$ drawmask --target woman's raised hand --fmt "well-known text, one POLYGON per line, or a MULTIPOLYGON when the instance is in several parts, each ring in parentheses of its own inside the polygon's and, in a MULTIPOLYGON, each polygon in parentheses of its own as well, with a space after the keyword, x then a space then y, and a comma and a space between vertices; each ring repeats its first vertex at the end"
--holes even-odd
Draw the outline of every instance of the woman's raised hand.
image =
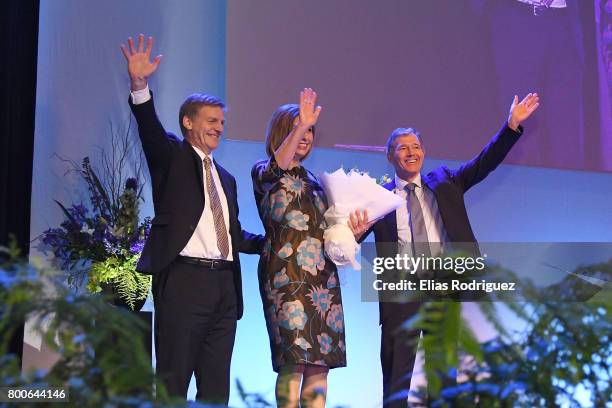
POLYGON ((309 128, 315 125, 318 119, 320 113, 323 107, 316 105, 317 94, 313 89, 309 88, 305 88, 300 92, 299 115, 299 121, 298 126, 301 126, 305 128, 309 128))

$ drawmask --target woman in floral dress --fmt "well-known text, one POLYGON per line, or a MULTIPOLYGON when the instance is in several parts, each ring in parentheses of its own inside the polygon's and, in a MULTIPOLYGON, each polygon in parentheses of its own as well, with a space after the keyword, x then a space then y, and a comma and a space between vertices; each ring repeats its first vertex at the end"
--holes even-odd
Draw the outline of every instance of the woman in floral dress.
POLYGON ((274 112, 268 126, 266 148, 269 159, 257 162, 252 169, 253 186, 260 216, 266 231, 266 245, 259 262, 258 273, 261 294, 270 342, 274 371, 278 373, 276 395, 279 406, 297 406, 299 398, 310 406, 325 406, 328 369, 346 366, 346 357, 342 300, 336 267, 323 253, 323 234, 326 224, 323 215, 327 208, 327 200, 318 180, 300 164, 311 152, 314 136, 314 127, 322 107, 316 105, 316 93, 309 88, 300 93, 300 105, 283 105, 274 112))

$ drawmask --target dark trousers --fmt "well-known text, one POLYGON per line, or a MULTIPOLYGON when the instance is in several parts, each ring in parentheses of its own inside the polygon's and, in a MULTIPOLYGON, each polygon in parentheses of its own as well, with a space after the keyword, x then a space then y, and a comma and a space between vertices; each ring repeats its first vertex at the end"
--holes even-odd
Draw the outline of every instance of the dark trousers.
POLYGON ((403 329, 402 324, 418 313, 419 303, 408 303, 406 304, 387 304, 387 309, 393 308, 394 312, 383 320, 381 324, 382 333, 381 338, 381 350, 380 354, 383 377, 383 408, 394 408, 407 407, 407 399, 415 361, 420 331, 416 330, 403 329))
POLYGON ((231 269, 222 269, 212 270, 196 265, 173 262, 160 276, 156 276, 153 289, 156 315, 155 323, 156 371, 157 375, 165 386, 169 395, 186 398, 191 375, 195 372, 197 391, 196 399, 203 402, 227 405, 229 399, 230 377, 230 366, 236 330, 237 314, 237 299, 231 269))
MULTIPOLYGON (((421 330, 407 328, 404 323, 416 316, 423 304, 419 302, 402 303, 391 304, 386 310, 388 317, 381 322, 382 331, 381 342, 381 360, 383 372, 383 408, 403 408, 408 407, 407 399, 410 388, 421 330)), ((456 386, 456 378, 452 378, 445 373, 437 372, 443 389, 456 386)), ((419 396, 420 402, 418 406, 426 405, 435 400, 427 388, 426 394, 419 396)), ((430 353, 434 351, 423 348, 424 356, 426 363, 430 357, 433 361, 444 357, 430 353)), ((459 332, 444 333, 454 339, 458 339, 459 332)), ((446 307, 440 307, 435 309, 439 313, 445 313, 446 307)), ((428 331, 423 329, 423 335, 428 336, 428 331)))

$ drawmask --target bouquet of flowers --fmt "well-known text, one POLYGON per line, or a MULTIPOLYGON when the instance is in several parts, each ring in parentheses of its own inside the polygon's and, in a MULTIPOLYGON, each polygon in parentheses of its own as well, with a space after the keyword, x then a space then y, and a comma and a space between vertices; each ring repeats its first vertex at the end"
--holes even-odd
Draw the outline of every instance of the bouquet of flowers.
MULTIPOLYGON (((376 180, 366 173, 353 169, 348 174, 341 168, 332 173, 325 172, 319 177, 329 202, 329 207, 324 216, 329 226, 324 232, 325 250, 329 258, 338 266, 350 265, 358 271, 361 267, 355 257, 360 248, 347 224, 350 213, 356 210, 367 210, 369 221, 376 221, 405 203, 402 198, 378 184, 376 180)), ((380 179, 381 184, 391 182, 387 175, 380 179)))
POLYGON ((88 188, 91 208, 79 203, 67 207, 56 201, 66 217, 59 228, 51 228, 43 232, 42 241, 51 251, 61 266, 68 274, 68 283, 74 287, 79 287, 87 276, 87 290, 93 293, 100 292, 108 286, 119 295, 120 300, 134 311, 136 303, 144 303, 151 285, 151 277, 137 272, 135 268, 146 239, 150 230, 151 221, 149 216, 139 223, 139 205, 142 189, 136 178, 127 178, 123 187, 109 193, 100 180, 86 157, 77 171, 86 183, 88 188))

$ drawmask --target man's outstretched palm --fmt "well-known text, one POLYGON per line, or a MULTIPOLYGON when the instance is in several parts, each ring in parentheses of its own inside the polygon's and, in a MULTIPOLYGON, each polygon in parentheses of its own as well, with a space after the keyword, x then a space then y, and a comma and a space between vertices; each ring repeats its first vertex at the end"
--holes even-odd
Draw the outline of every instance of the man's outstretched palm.
POLYGON ((525 96, 523 100, 519 102, 518 96, 515 95, 511 106, 508 120, 508 124, 512 129, 516 130, 521 123, 525 120, 530 117, 533 112, 539 107, 539 97, 537 93, 530 93, 525 96))
POLYGON ((153 37, 148 37, 146 49, 144 47, 144 35, 140 33, 138 41, 138 48, 135 47, 133 39, 129 36, 128 41, 129 49, 123 44, 121 44, 121 49, 128 63, 128 71, 132 84, 133 91, 135 87, 141 89, 145 87, 147 78, 156 70, 160 63, 162 55, 156 56, 152 61, 150 60, 153 43, 153 37))

